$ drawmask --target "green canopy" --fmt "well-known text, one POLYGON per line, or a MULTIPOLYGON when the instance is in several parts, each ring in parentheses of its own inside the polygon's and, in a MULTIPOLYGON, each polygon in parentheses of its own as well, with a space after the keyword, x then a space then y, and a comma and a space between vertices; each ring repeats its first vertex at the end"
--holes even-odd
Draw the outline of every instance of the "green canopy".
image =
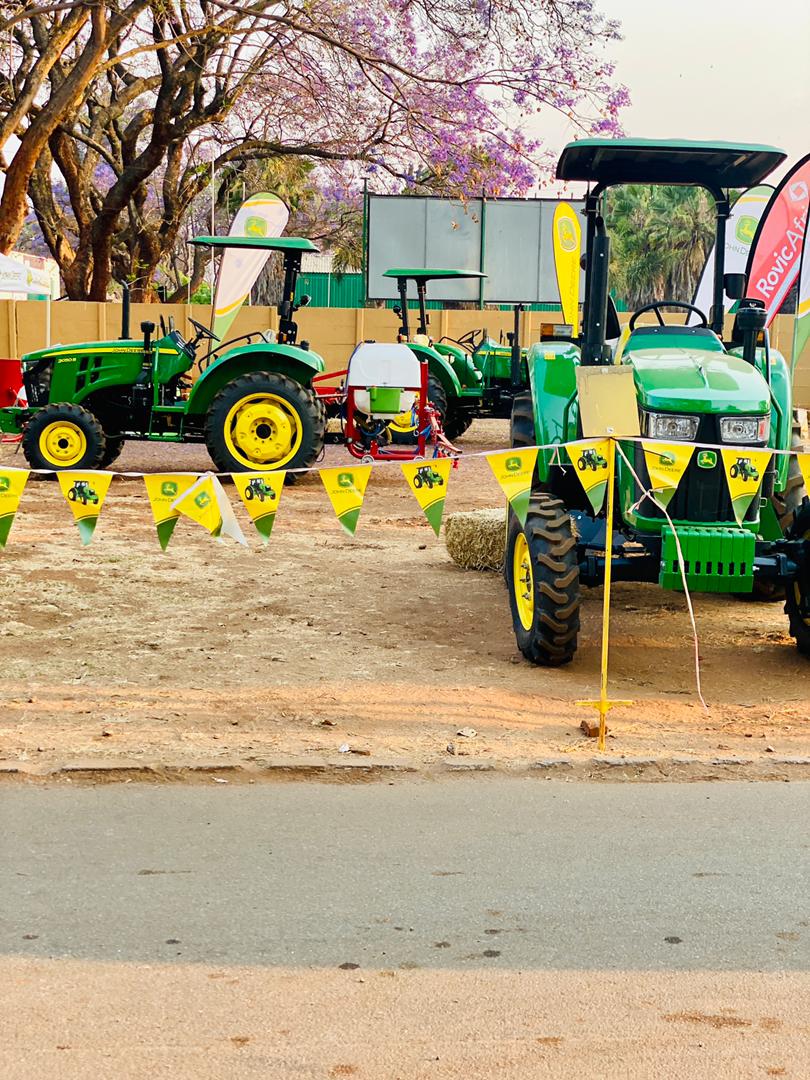
POLYGON ((452 269, 418 268, 392 268, 384 272, 382 276, 390 278, 405 278, 417 281, 427 281, 433 279, 479 279, 487 276, 479 271, 452 269))
POLYGON ((318 252, 318 248, 308 239, 299 237, 256 237, 234 236, 200 236, 192 239, 191 244, 216 248, 235 248, 277 251, 318 252))
POLYGON ((611 139, 591 138, 569 143, 563 150, 558 162, 556 178, 567 181, 592 181, 604 186, 623 184, 654 184, 699 185, 714 189, 731 188, 747 188, 761 183, 787 156, 784 151, 768 145, 680 140, 657 140, 630 138, 611 139))

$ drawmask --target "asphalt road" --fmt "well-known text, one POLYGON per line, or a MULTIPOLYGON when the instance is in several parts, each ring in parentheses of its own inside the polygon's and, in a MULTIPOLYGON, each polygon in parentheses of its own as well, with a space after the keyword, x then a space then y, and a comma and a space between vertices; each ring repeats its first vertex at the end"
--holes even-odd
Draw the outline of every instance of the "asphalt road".
POLYGON ((291 784, 183 786, 7 787, 0 789, 0 951, 7 956, 160 963, 320 967, 481 969, 806 971, 810 965, 810 783, 592 784, 479 777, 361 786, 291 784))

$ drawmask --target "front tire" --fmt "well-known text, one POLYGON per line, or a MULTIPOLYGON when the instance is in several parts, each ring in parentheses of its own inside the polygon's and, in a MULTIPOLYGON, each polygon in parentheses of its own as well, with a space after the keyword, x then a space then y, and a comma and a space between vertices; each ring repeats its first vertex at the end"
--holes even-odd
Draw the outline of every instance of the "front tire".
POLYGON ((530 662, 544 666, 559 666, 571 661, 576 651, 579 626, 580 591, 577 552, 571 517, 561 500, 544 493, 535 493, 530 502, 526 525, 522 526, 514 514, 510 514, 505 565, 505 574, 515 635, 519 649, 530 662))
POLYGON ((324 448, 325 414, 314 393, 281 373, 258 371, 238 377, 221 389, 211 404, 206 421, 205 436, 208 452, 220 472, 266 471, 305 468, 312 465, 324 448))
POLYGON ((39 410, 26 425, 22 438, 22 449, 28 464, 34 469, 56 472, 72 469, 96 469, 100 467, 106 450, 106 441, 101 424, 89 410, 75 404, 60 403, 48 405, 39 410))
MULTIPOLYGON (((810 657, 810 557, 807 557, 794 580, 787 585, 784 610, 788 616, 791 636, 795 639, 798 650, 804 655, 810 657)), ((787 536, 793 539, 802 539, 810 545, 810 499, 806 495, 787 536)))

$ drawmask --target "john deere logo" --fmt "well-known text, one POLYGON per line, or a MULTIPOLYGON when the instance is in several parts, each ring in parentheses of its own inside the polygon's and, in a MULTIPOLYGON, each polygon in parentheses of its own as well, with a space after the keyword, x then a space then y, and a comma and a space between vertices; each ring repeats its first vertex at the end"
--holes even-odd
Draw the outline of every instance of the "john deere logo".
POLYGON ((575 250, 577 245, 576 234, 573 224, 569 218, 562 217, 558 220, 557 229, 559 243, 562 250, 567 252, 571 252, 575 250))
POLYGON ((508 457, 504 463, 504 467, 507 471, 511 472, 520 471, 522 464, 520 457, 508 457))
POLYGON ((717 454, 713 451, 706 450, 698 452, 697 461, 698 466, 703 469, 713 469, 717 463, 717 454))
POLYGON ((338 487, 345 488, 350 488, 354 486, 353 474, 349 472, 339 473, 337 480, 338 487))
POLYGON ((738 219, 735 231, 737 239, 742 243, 749 246, 753 241, 757 226, 757 219, 749 215, 743 215, 738 219))
POLYGON ((164 481, 161 486, 161 494, 164 496, 174 498, 178 492, 178 486, 176 482, 172 481, 164 481))
POLYGON ((210 505, 212 500, 210 494, 206 491, 201 491, 195 496, 194 501, 195 505, 200 509, 203 509, 210 505))
POLYGON ((0 494, 7 492, 11 486, 11 482, 9 477, 5 476, 0 476, 0 494))
POLYGON ((246 219, 244 228, 246 237, 264 237, 267 233, 267 222, 261 217, 253 215, 246 219))

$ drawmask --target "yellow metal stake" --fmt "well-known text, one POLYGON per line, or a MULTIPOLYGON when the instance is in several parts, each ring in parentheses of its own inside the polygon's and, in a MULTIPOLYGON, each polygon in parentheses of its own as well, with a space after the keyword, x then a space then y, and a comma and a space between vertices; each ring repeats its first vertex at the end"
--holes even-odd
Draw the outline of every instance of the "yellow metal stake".
POLYGON ((628 701, 610 701, 608 697, 608 673, 610 606, 612 571, 616 451, 614 438, 609 438, 607 490, 606 494, 607 506, 604 582, 600 697, 598 701, 582 701, 577 704, 598 708, 599 714, 598 750, 605 750, 607 712, 612 706, 632 704, 628 701))

